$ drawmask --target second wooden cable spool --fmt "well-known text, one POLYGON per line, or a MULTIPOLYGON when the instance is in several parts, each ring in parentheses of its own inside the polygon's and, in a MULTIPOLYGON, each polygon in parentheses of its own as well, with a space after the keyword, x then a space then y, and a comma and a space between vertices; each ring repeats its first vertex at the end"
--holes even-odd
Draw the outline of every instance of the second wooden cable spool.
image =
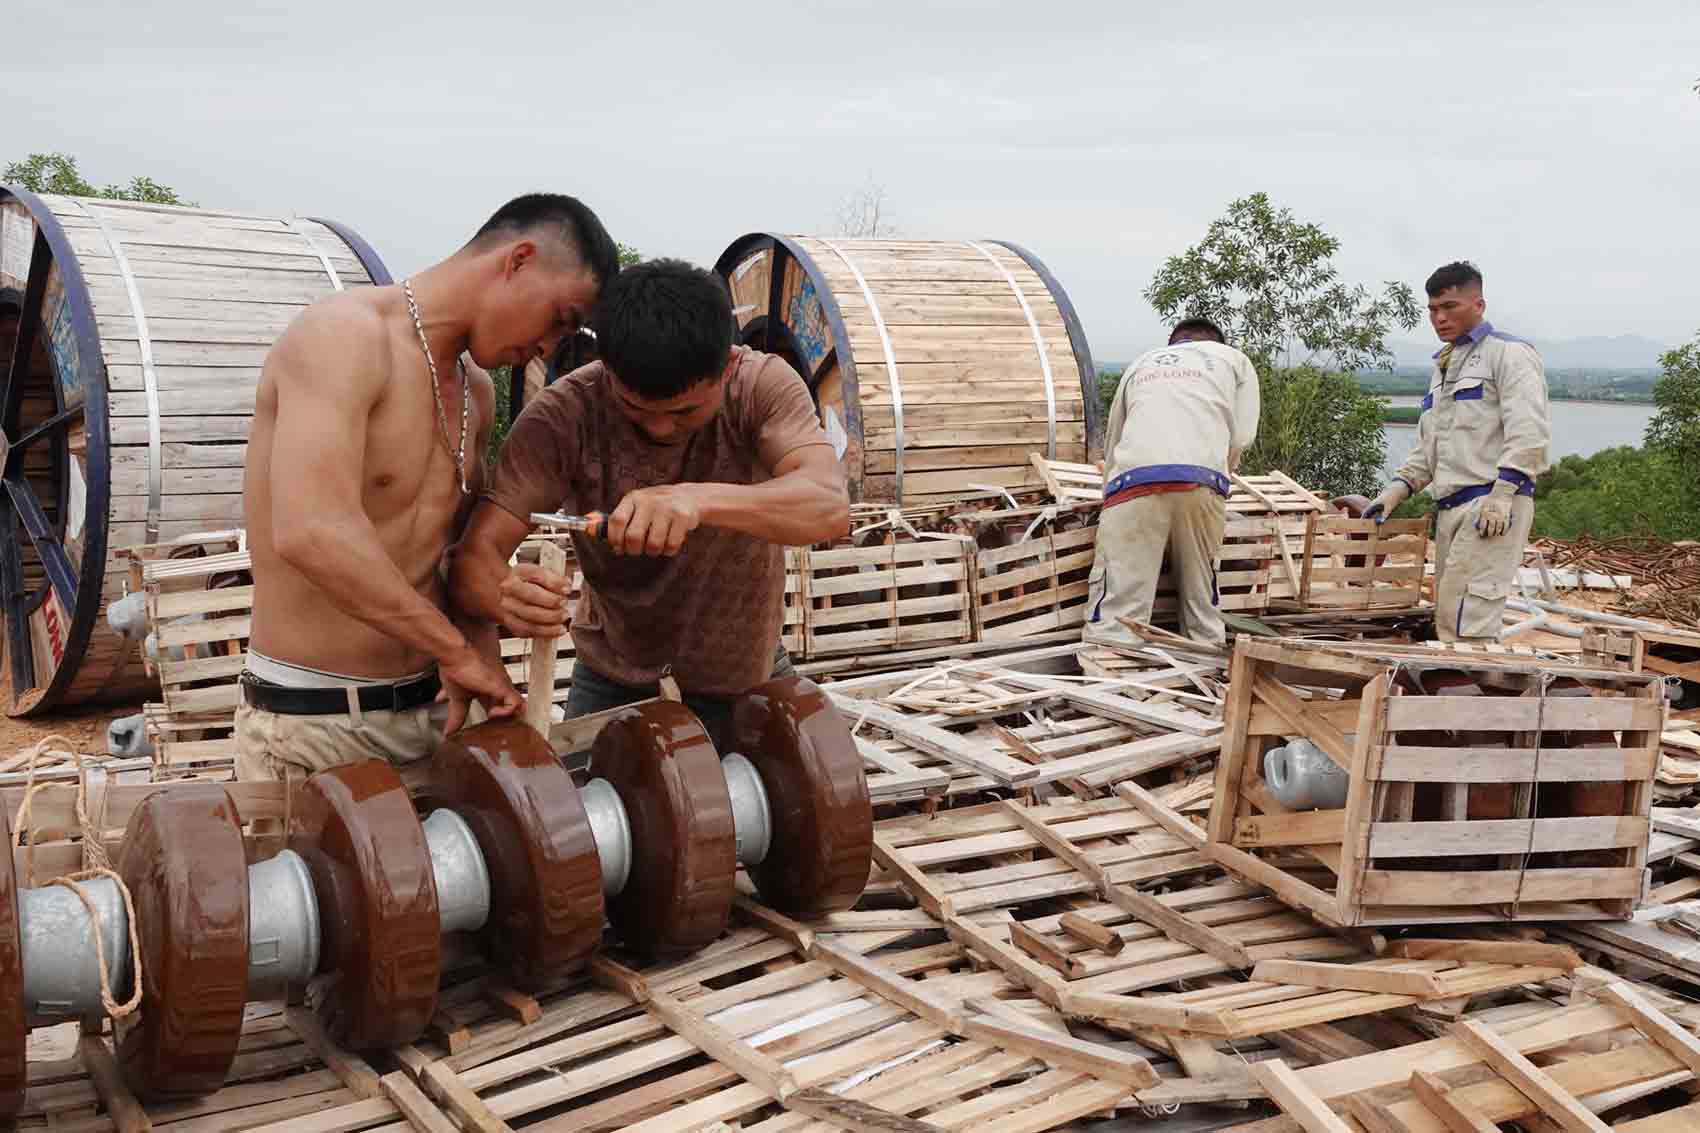
POLYGON ((106 608, 122 596, 125 575, 112 550, 240 524, 246 443, 262 361, 274 340, 308 304, 337 290, 392 281, 380 259, 358 235, 331 221, 48 195, 0 185, 0 380, 3 386, 5 520, 0 525, 0 600, 5 608, 6 711, 17 716, 64 705, 136 695, 149 686, 137 643, 108 626, 106 608))
POLYGON ((1042 487, 1029 459, 1034 451, 1054 460, 1081 463, 1097 458, 1100 428, 1096 375, 1087 341, 1067 294, 1038 258, 1016 245, 1000 241, 901 241, 755 234, 737 239, 719 258, 715 269, 729 283, 740 342, 785 358, 807 381, 843 462, 854 500, 916 503, 981 487, 1042 487))

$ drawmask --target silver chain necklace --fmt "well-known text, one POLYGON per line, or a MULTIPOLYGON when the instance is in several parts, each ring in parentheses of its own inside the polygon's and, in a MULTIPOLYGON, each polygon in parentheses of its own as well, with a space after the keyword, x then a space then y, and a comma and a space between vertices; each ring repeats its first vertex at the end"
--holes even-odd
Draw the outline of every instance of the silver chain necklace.
POLYGON ((470 393, 464 363, 457 357, 457 364, 462 386, 462 405, 460 439, 458 452, 450 446, 445 409, 442 401, 437 370, 423 326, 419 309, 414 297, 409 279, 404 279, 402 285, 418 337, 428 365, 440 433, 445 449, 454 460, 462 494, 470 494, 465 467, 465 451, 469 417, 470 393))

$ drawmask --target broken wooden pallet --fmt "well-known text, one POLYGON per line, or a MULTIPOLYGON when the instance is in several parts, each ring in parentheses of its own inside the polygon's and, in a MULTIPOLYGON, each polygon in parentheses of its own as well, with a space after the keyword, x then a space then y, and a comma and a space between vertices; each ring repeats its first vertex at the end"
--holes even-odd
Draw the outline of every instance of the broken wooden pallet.
MULTIPOLYGON (((1447 1002, 1460 1007, 1474 997, 1556 978, 1567 969, 1557 965, 1478 963, 1446 959, 1388 958, 1347 962, 1273 958, 1259 961, 1249 980, 1192 991, 1140 997, 1117 1005, 1117 1021, 1223 1039, 1241 1039, 1430 1003, 1447 1002)), ((1572 955, 1572 967, 1580 961, 1572 955)))
MULTIPOLYGON (((1685 1099, 1700 1073, 1700 1042, 1629 984, 1617 982, 1596 990, 1597 1001, 1552 1008, 1496 1023, 1462 1020, 1444 1038, 1296 1071, 1279 1062, 1260 1063, 1252 1070, 1284 1112, 1280 1117, 1236 1127, 1236 1133, 1338 1133, 1351 1128, 1347 1116, 1364 1130, 1451 1133, 1491 1130, 1503 1122, 1533 1120, 1539 1128, 1559 1128, 1568 1133, 1603 1133, 1610 1128, 1601 1114, 1681 1085, 1688 1089, 1669 1092, 1685 1099)), ((1679 1103, 1615 1127, 1638 1133, 1673 1133, 1692 1128, 1699 1105, 1679 1103)))
MULTIPOLYGON (((795 940, 744 927, 682 962, 641 973, 604 956, 592 965, 599 988, 577 987, 542 1001, 540 1016, 531 1022, 489 1021, 475 1026, 470 1042, 453 1054, 430 1042, 399 1052, 422 1088, 473 1128, 694 1130, 736 1120, 746 1129, 788 1130, 824 1121, 830 1125, 920 1130, 978 1120, 995 1129, 1045 1130, 1109 1109, 1158 1080, 1146 1061, 1111 1047, 1088 1043, 978 1006, 979 995, 996 990, 995 980, 967 973, 940 980, 909 980, 921 971, 949 971, 961 957, 935 945, 866 955, 858 949, 912 934, 906 930, 829 939, 799 928, 795 940)), ((323 1114, 300 1130, 401 1129, 373 1104, 354 1103, 323 1114)))

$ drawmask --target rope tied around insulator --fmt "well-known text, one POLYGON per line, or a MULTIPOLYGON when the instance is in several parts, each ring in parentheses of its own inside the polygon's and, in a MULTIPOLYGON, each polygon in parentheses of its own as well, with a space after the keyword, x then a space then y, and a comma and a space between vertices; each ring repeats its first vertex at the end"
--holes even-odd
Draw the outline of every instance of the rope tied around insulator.
POLYGON ((30 750, 25 792, 19 808, 18 827, 24 838, 26 885, 35 886, 35 831, 31 821, 34 795, 56 784, 35 782, 37 767, 45 757, 69 757, 77 767, 77 782, 74 809, 82 842, 82 869, 49 880, 45 885, 69 888, 88 912, 94 941, 102 1006, 110 1018, 118 1021, 139 1009, 143 994, 142 959, 133 899, 127 885, 113 867, 102 840, 107 796, 102 795, 101 822, 92 821, 87 809, 88 773, 85 755, 58 733, 41 738, 30 750), (121 1004, 113 996, 103 938, 100 911, 81 882, 107 877, 114 883, 123 901, 132 963, 132 991, 129 998, 121 1004))

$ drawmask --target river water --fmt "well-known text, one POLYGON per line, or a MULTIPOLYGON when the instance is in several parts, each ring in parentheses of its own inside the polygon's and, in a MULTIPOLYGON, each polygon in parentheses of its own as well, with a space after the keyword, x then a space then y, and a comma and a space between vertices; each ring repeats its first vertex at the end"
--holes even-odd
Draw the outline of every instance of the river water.
MULTIPOLYGON (((1551 402, 1552 438, 1551 458, 1554 463, 1566 455, 1588 456, 1605 449, 1625 445, 1641 445, 1645 428, 1656 411, 1652 405, 1556 400, 1551 402)), ((1390 474, 1404 462, 1416 438, 1416 426, 1384 425, 1383 430, 1387 450, 1386 469, 1390 474)), ((1422 402, 1418 396, 1392 396, 1387 399, 1392 406, 1416 406, 1422 402)))

